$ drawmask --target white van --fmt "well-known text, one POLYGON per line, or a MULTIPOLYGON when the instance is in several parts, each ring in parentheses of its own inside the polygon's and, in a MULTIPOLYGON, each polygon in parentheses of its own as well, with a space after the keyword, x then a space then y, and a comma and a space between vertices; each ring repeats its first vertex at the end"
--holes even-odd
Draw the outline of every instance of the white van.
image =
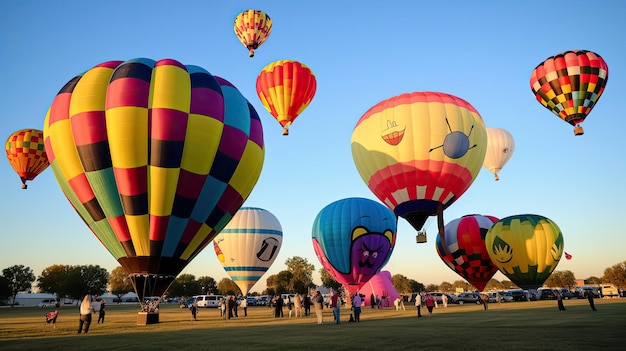
POLYGON ((617 288, 613 285, 609 284, 602 284, 601 287, 601 292, 603 297, 605 297, 610 298, 619 297, 619 292, 617 288))
POLYGON ((220 299, 224 299, 224 296, 220 295, 195 295, 197 296, 192 296, 196 299, 198 308, 199 307, 210 308, 217 308, 220 299))

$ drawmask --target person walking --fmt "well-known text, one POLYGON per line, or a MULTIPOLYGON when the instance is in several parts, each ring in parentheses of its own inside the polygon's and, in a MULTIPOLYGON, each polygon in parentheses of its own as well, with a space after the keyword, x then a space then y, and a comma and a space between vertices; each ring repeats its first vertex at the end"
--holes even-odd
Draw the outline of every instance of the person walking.
POLYGON ((312 302, 310 297, 307 293, 307 295, 305 295, 303 302, 304 310, 304 314, 305 316, 309 316, 310 314, 310 309, 312 302))
POLYGON ((355 322, 360 322, 361 307, 362 303, 362 299, 358 291, 357 291, 354 297, 352 302, 354 311, 354 318, 355 322))
POLYGON ((441 297, 444 309, 445 308, 447 308, 448 297, 444 292, 441 297))
POLYGON ((240 300, 239 307, 243 309, 244 315, 245 316, 247 317, 247 297, 244 297, 240 300))
POLYGON ((429 318, 430 317, 432 316, 432 312, 435 305, 435 301, 434 297, 430 294, 429 293, 426 297, 426 306, 428 310, 429 314, 429 318))
POLYGON ((586 296, 588 300, 590 306, 592 310, 593 311, 597 311, 595 306, 594 299, 594 295, 591 291, 587 291, 586 294, 586 296))
POLYGON ((483 305, 484 309, 484 310, 488 310, 488 295, 486 294, 480 294, 479 297, 483 305))
POLYGON ((317 319, 317 324, 323 324, 323 306, 324 300, 319 290, 315 292, 314 301, 314 307, 317 319))
POLYGON ((415 297, 415 305, 417 309, 417 316, 418 318, 422 318, 421 311, 422 301, 422 297, 421 293, 417 293, 415 297))
POLYGON ((197 319, 197 314, 198 308, 197 301, 195 300, 191 303, 190 309, 192 316, 193 320, 196 321, 197 319))
POLYGON ((563 298, 560 292, 557 291, 556 294, 558 308, 559 312, 562 311, 566 311, 566 310, 563 303, 563 298))
POLYGON ((294 303, 295 313, 295 317, 302 317, 302 302, 301 297, 299 293, 296 293, 294 297, 294 303))
POLYGON ((339 295, 337 292, 333 292, 331 298, 331 305, 333 312, 334 320, 336 324, 340 324, 340 306, 339 295))
POLYGON ((89 328, 92 320, 92 313, 95 313, 91 304, 91 300, 89 295, 85 295, 80 306, 80 314, 78 331, 79 335, 83 330, 84 326, 84 333, 88 333, 89 328))
POLYGON ((97 323, 104 323, 105 313, 105 301, 102 299, 100 299, 99 317, 98 318, 97 323))
POLYGON ((47 313, 45 317, 46 319, 46 323, 51 324, 52 324, 54 330, 55 328, 56 330, 56 321, 58 317, 59 313, 58 309, 47 313))

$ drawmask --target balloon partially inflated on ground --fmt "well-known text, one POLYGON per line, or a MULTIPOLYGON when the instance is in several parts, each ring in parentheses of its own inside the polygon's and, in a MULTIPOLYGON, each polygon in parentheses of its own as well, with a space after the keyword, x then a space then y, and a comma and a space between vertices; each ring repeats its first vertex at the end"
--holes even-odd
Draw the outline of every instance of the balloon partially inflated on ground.
POLYGON ((44 128, 45 146, 55 177, 68 200, 98 239, 129 274, 141 302, 145 296, 162 296, 174 279, 187 265, 224 227, 248 197, 259 177, 264 159, 264 145, 261 122, 254 108, 232 84, 198 66, 186 65, 171 59, 155 60, 140 58, 127 61, 111 61, 100 64, 71 79, 57 94, 46 117, 44 128))
POLYGON ((498 219, 492 216, 484 216, 475 214, 461 217, 453 220, 446 224, 444 228, 446 245, 444 247, 439 233, 436 240, 436 247, 438 255, 447 266, 479 290, 483 291, 488 282, 499 269, 491 262, 489 254, 485 245, 485 237, 487 232, 498 219))
POLYGON ((351 146, 354 163, 361 177, 373 194, 383 203, 419 231, 429 216, 438 215, 438 230, 443 231, 443 211, 460 198, 470 186, 481 169, 487 147, 487 141, 485 124, 476 109, 465 100, 449 94, 434 92, 414 92, 396 96, 378 103, 367 111, 358 121, 352 134, 351 146))
POLYGON ((278 255, 282 244, 283 237, 281 224, 275 216, 265 209, 250 207, 242 207, 214 240, 214 247, 218 259, 231 278, 241 290, 242 295, 246 296, 248 292, 265 273, 273 263, 278 255))
POLYGON ((312 232, 313 248, 321 264, 336 281, 344 285, 352 294, 383 268, 388 261, 395 245, 397 229, 397 218, 393 212, 378 202, 363 198, 346 198, 329 204, 319 212, 314 221, 312 232))
POLYGON ((564 240, 560 229, 556 223, 550 219, 543 216, 532 214, 524 214, 506 217, 499 220, 490 228, 485 237, 485 245, 492 261, 504 275, 521 288, 526 289, 535 289, 540 288, 557 266, 564 251, 564 240))

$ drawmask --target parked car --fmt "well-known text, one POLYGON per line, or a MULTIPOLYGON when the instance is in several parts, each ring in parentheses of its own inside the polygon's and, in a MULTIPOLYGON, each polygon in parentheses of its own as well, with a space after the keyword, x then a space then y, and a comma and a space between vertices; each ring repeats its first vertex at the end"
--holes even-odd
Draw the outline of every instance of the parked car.
POLYGON ((562 295, 563 299, 575 299, 576 297, 576 295, 566 288, 560 288, 562 289, 557 289, 560 294, 562 295))
POLYGON ((513 299, 513 301, 526 301, 530 300, 530 298, 527 292, 521 289, 514 289, 508 291, 511 295, 513 299))
POLYGON ((44 308, 49 307, 59 307, 60 305, 59 301, 55 299, 45 299, 40 303, 39 302, 38 307, 44 308))
POLYGON ((575 294, 579 297, 577 298, 582 299, 587 298, 587 294, 588 292, 593 294, 594 298, 599 298, 601 297, 600 288, 596 286, 580 286, 575 288, 575 294))
POLYGON ((258 305, 258 299, 255 297, 247 297, 246 301, 248 306, 254 306, 258 305))
POLYGON ((264 296, 260 296, 260 298, 258 300, 257 305, 263 306, 267 306, 269 302, 269 299, 267 295, 262 295, 264 296))
POLYGON ((190 308, 192 304, 192 303, 196 301, 196 299, 197 298, 193 297, 186 300, 185 300, 181 306, 182 307, 186 308, 190 308))
POLYGON ((554 300, 556 299, 556 295, 554 291, 554 290, 547 288, 539 288, 536 293, 535 295, 537 300, 554 300))
POLYGON ((193 297, 196 298, 196 299, 198 307, 209 308, 217 308, 219 303, 220 298, 221 299, 225 299, 225 296, 221 295, 198 295, 193 297))
POLYGON ((601 287, 601 292, 603 297, 613 298, 614 297, 619 297, 619 291, 614 285, 608 284, 603 284, 601 287))
POLYGON ((444 293, 440 292, 431 292, 427 294, 429 294, 435 297, 437 304, 443 304, 442 297, 445 294, 447 297, 447 303, 451 304, 456 302, 457 296, 453 294, 444 293))
POLYGON ((460 304, 470 303, 481 304, 481 298, 479 293, 462 293, 457 296, 455 303, 460 304))
POLYGON ((500 298, 500 302, 509 302, 513 301, 513 297, 511 293, 509 292, 501 291, 497 291, 499 292, 493 292, 489 293, 488 298, 488 302, 490 303, 494 303, 498 302, 498 294, 500 298))

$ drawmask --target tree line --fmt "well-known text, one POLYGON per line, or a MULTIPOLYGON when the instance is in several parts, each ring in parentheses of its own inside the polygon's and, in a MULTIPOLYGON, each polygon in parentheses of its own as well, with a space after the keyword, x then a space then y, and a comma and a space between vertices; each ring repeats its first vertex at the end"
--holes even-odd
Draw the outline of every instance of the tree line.
MULTIPOLYGON (((133 290, 130 278, 121 266, 116 267, 111 273, 97 265, 53 265, 45 268, 37 278, 29 267, 22 265, 14 265, 3 270, 0 279, 0 300, 8 300, 14 305, 16 295, 20 292, 30 292, 34 282, 41 293, 55 294, 60 297, 79 300, 85 295, 101 295, 107 292, 117 295, 121 301, 121 296, 133 290)), ((307 293, 318 285, 312 282, 315 266, 302 257, 294 256, 285 261, 286 269, 266 278, 266 288, 260 294, 267 295, 275 295, 283 293, 307 293)), ((169 297, 184 297, 205 294, 239 295, 242 291, 231 278, 224 278, 218 282, 210 276, 202 276, 198 278, 191 274, 181 274, 174 281, 165 294, 169 297)), ((405 294, 424 291, 434 291, 453 292, 459 289, 466 291, 475 291, 474 287, 465 280, 425 285, 413 279, 408 278, 401 274, 395 274, 392 278, 394 287, 398 293, 405 294)), ((609 283, 622 290, 626 288, 626 260, 605 269, 602 277, 588 277, 584 283, 588 285, 597 285, 603 283, 609 283)), ((576 278, 570 270, 553 272, 543 285, 549 287, 561 287, 572 289, 576 286, 576 278)), ((505 290, 517 288, 515 284, 507 280, 499 281, 491 278, 484 290, 505 290)), ((340 291, 342 286, 322 267, 319 272, 323 286, 340 291)), ((257 295, 260 293, 256 292, 251 295, 257 295)))

